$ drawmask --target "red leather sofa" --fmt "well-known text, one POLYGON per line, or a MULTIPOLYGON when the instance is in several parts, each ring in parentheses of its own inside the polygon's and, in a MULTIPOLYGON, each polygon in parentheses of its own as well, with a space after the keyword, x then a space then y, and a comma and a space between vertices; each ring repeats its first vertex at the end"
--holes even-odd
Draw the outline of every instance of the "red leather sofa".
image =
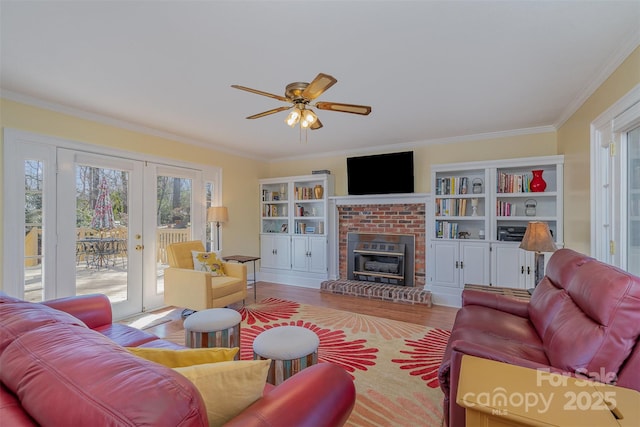
MULTIPOLYGON (((152 426, 208 426, 205 406, 197 389, 188 379, 166 367, 133 356, 123 346, 183 348, 143 331, 113 322, 109 299, 103 295, 80 296, 50 301, 41 304, 22 301, 0 293, 0 424, 8 426, 125 426, 143 425, 152 426)), ((235 426, 339 426, 345 423, 355 403, 355 390, 352 379, 342 368, 327 362, 308 368, 276 387, 266 387, 262 397, 229 423, 235 426)))
POLYGON ((450 427, 465 426, 465 410, 455 403, 462 356, 466 354, 525 367, 596 380, 640 391, 640 278, 589 257, 568 249, 560 249, 551 256, 544 277, 534 290, 530 302, 481 291, 464 290, 462 297, 462 308, 458 311, 438 374, 441 387, 445 395, 444 402, 445 419, 450 427))

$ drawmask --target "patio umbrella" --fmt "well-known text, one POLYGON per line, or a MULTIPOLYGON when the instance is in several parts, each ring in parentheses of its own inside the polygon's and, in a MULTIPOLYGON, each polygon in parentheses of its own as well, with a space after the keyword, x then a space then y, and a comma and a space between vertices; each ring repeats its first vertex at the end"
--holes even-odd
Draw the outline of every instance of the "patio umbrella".
POLYGON ((94 229, 110 229, 114 227, 114 218, 113 207, 110 198, 109 189, 105 178, 103 178, 100 185, 98 197, 94 208, 94 212, 90 226, 94 229))

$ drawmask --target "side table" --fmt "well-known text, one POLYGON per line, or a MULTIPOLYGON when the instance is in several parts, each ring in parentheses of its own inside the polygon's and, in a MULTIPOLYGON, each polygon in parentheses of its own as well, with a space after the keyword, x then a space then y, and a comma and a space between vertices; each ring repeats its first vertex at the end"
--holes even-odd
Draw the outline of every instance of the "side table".
POLYGON ((254 273, 253 282, 254 298, 255 302, 257 298, 257 290, 256 292, 257 284, 257 278, 256 261, 262 259, 259 257, 239 255, 233 255, 231 256, 222 257, 223 261, 232 261, 244 264, 244 263, 249 262, 253 262, 253 269, 254 273))

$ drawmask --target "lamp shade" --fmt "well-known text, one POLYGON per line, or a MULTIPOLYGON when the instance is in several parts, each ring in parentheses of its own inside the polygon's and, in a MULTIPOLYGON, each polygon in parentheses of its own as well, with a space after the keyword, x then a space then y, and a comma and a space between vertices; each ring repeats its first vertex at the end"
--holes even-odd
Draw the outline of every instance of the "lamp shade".
POLYGON ((209 207, 207 213, 207 218, 208 222, 216 222, 223 223, 228 221, 228 212, 227 207, 209 207))
POLYGON ((547 223, 535 221, 528 223, 523 239, 519 247, 524 250, 536 252, 553 252, 557 250, 557 247, 552 237, 547 223))

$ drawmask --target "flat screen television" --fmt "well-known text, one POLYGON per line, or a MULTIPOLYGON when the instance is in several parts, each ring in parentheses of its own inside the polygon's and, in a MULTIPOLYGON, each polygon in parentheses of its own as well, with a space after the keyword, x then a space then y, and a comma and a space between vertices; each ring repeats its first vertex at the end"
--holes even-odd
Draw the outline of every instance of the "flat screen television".
POLYGON ((414 178, 413 151, 401 152, 347 158, 348 195, 388 194, 397 193, 414 193, 414 178))

